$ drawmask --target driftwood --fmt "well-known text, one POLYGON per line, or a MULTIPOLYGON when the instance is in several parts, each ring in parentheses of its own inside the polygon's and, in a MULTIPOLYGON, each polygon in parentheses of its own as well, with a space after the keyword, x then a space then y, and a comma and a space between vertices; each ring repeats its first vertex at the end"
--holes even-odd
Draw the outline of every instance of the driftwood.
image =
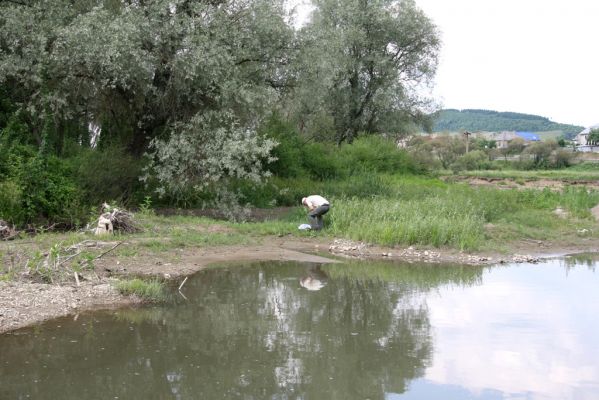
POLYGON ((4 220, 0 220, 0 240, 10 240, 18 236, 19 232, 17 231, 12 227, 5 221, 4 220))
POLYGON ((103 234, 111 234, 115 231, 125 233, 134 233, 142 231, 141 227, 134 221, 134 215, 128 211, 109 206, 108 204, 104 203, 102 209, 102 213, 99 217, 97 227, 94 232, 98 235, 103 234))

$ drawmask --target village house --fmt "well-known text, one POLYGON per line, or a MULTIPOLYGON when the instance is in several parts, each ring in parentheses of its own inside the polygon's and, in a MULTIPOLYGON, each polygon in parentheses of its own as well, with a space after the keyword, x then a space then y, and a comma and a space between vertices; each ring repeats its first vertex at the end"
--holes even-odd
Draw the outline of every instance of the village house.
POLYGON ((599 129, 599 124, 596 124, 585 129, 578 134, 575 138, 575 142, 577 146, 575 150, 582 152, 599 152, 599 146, 594 146, 589 144, 588 139, 590 132, 596 129, 599 129))
POLYGON ((509 142, 517 138, 523 139, 527 145, 531 142, 541 141, 540 140, 539 136, 531 132, 509 131, 503 131, 501 132, 484 132, 477 135, 479 137, 481 137, 487 140, 492 140, 496 142, 496 147, 499 149, 503 149, 508 147, 509 142))

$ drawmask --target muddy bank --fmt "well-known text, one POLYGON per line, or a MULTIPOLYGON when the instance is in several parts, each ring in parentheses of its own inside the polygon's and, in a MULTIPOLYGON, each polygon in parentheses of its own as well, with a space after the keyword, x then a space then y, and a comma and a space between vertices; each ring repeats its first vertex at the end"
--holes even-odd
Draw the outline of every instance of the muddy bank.
POLYGON ((479 177, 457 176, 444 177, 445 180, 453 182, 460 182, 467 183, 472 186, 492 187, 498 189, 541 189, 548 188, 556 191, 560 191, 567 187, 582 187, 586 188, 599 189, 599 182, 595 181, 581 180, 570 180, 556 179, 540 178, 536 179, 514 178, 479 177))
POLYGON ((116 307, 140 304, 140 300, 131 296, 122 296, 113 286, 111 280, 104 279, 98 282, 85 282, 79 286, 73 285, 58 285, 22 282, 0 282, 0 333, 42 322, 46 320, 77 313, 87 310, 116 307))
POLYGON ((585 241, 576 246, 559 247, 547 242, 533 241, 514 244, 512 254, 470 254, 448 249, 417 248, 412 246, 389 248, 341 239, 327 240, 316 238, 267 238, 268 243, 255 246, 242 246, 198 247, 174 250, 160 254, 148 253, 130 257, 110 255, 97 261, 95 268, 95 277, 82 282, 79 286, 74 283, 58 285, 35 283, 19 280, 11 282, 0 282, 0 333, 6 332, 61 316, 74 315, 87 310, 139 305, 143 302, 136 297, 121 295, 114 287, 115 277, 156 276, 179 282, 185 277, 201 270, 212 264, 241 261, 293 261, 323 263, 338 262, 346 258, 361 259, 386 259, 403 262, 446 263, 455 263, 471 265, 485 265, 518 262, 534 262, 545 256, 554 256, 572 253, 599 251, 599 241, 585 241))
POLYGON ((108 256, 98 261, 95 266, 96 278, 90 277, 78 285, 74 283, 52 284, 34 283, 23 280, 0 282, 0 333, 6 332, 43 322, 50 319, 68 315, 75 315, 84 311, 141 305, 143 301, 135 296, 124 296, 115 289, 115 283, 119 280, 113 277, 156 276, 171 280, 181 279, 201 270, 211 264, 238 261, 293 261, 323 263, 339 262, 334 259, 303 252, 299 250, 318 249, 318 245, 309 245, 301 241, 285 247, 283 243, 260 246, 232 246, 190 249, 177 255, 177 260, 173 262, 169 257, 145 254, 139 257, 124 257, 108 256))

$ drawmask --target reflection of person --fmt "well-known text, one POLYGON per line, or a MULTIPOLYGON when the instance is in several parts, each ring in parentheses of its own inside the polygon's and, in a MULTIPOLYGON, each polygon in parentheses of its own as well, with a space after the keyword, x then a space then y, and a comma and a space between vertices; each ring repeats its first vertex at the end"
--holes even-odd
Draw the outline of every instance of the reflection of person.
POLYGON ((310 226, 312 230, 318 230, 322 229, 324 225, 322 216, 328 212, 330 207, 329 201, 323 197, 318 195, 311 195, 302 199, 302 204, 308 208, 308 217, 310 226))
POLYGON ((327 284, 328 278, 325 272, 320 269, 320 265, 312 268, 308 271, 308 275, 300 279, 300 285, 310 291, 317 291, 323 288, 327 284))

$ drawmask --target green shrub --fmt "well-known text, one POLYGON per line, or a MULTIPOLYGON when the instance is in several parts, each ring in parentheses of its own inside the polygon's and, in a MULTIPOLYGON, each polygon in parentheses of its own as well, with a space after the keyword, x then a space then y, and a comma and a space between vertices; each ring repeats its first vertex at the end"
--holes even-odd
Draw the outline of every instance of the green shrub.
POLYGON ((141 169, 141 161, 127 153, 122 147, 108 147, 100 149, 84 149, 70 160, 76 183, 83 193, 85 203, 92 205, 98 205, 104 202, 116 202, 120 204, 139 204, 144 198, 143 188, 139 180, 141 169))
POLYGON ((572 161, 576 155, 572 152, 561 148, 556 150, 552 157, 552 161, 551 166, 554 168, 564 168, 569 167, 572 163, 572 161))
POLYGON ((24 221, 24 211, 22 207, 22 192, 20 186, 12 180, 8 180, 0 183, 0 218, 9 222, 14 225, 21 225, 24 221))
POLYGON ((331 144, 317 143, 307 143, 302 148, 302 167, 312 179, 322 180, 329 179, 340 179, 349 175, 349 171, 343 167, 337 154, 339 150, 331 144))
POLYGON ((44 158, 36 157, 26 163, 18 174, 22 195, 22 204, 25 222, 42 223, 58 222, 70 226, 78 226, 86 220, 87 209, 81 201, 81 193, 75 183, 70 176, 70 172, 65 162, 55 157, 44 158))
POLYGON ((421 166, 416 164, 406 151, 398 148, 394 141, 378 136, 365 136, 357 139, 351 144, 344 144, 339 150, 337 155, 343 168, 349 175, 362 172, 399 173, 418 173, 423 172, 421 166))
POLYGON ((298 177, 306 174, 302 165, 303 151, 302 153, 303 142, 293 127, 276 115, 273 115, 261 130, 261 134, 275 140, 278 144, 271 153, 276 160, 270 163, 268 168, 274 175, 287 178, 292 177, 298 177))
POLYGON ((485 152, 481 150, 475 150, 458 157, 457 160, 451 165, 451 169, 455 172, 470 170, 488 169, 492 166, 489 158, 485 152))

